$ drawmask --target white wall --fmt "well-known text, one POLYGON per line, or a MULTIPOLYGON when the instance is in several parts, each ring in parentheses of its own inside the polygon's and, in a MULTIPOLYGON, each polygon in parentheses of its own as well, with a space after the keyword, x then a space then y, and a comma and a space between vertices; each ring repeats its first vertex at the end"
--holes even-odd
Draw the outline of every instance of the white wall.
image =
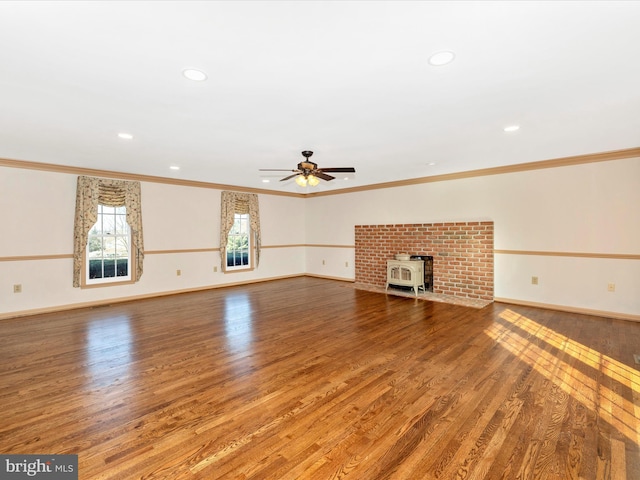
MULTIPOLYGON (((540 251, 572 253, 640 255, 640 158, 470 178, 312 198, 307 199, 307 217, 314 220, 307 223, 307 242, 311 244, 335 243, 354 245, 354 225, 491 220, 495 222, 494 246, 496 250, 540 251)), ((499 254, 495 254, 495 297, 578 309, 640 315, 640 260, 561 256, 499 254), (616 283, 616 292, 607 292, 607 283, 616 283), (539 286, 531 285, 531 276, 539 276, 539 286)), ((344 252, 325 249, 321 255, 307 256, 307 272, 315 274, 322 274, 321 258, 339 265, 344 252)))
MULTIPOLYGON (((495 221, 495 250, 542 251, 593 254, 640 255, 640 158, 520 172, 317 197, 303 198, 259 194, 263 246, 260 267, 252 272, 224 274, 212 270, 220 264, 219 252, 151 253, 160 251, 219 248, 220 190, 142 182, 142 201, 145 250, 144 274, 138 283, 128 285, 87 289, 72 288, 72 258, 14 261, 0 261, 0 315, 33 310, 95 302, 308 273, 335 278, 354 279, 354 225, 362 224, 413 223, 488 220, 495 221), (22 284, 23 293, 13 293, 13 284, 22 284)), ((496 253, 495 258, 495 294, 497 298, 638 316, 640 312, 640 260, 496 253), (607 292, 607 283, 616 283, 616 292, 607 292), (539 286, 530 285, 533 276, 539 276, 539 286)), ((73 248, 73 221, 77 175, 15 168, 0 167, 0 257, 71 255, 73 248)))
POLYGON ((160 251, 210 249, 219 248, 220 190, 142 182, 142 205, 145 251, 144 272, 139 282, 127 285, 82 289, 72 287, 72 258, 51 259, 45 257, 53 255, 71 255, 73 251, 73 227, 77 175, 0 167, 0 257, 41 256, 46 258, 32 260, 0 261, 0 315, 62 306, 90 304, 108 299, 119 299, 219 285, 252 281, 305 273, 304 224, 304 199, 260 194, 259 199, 263 248, 259 267, 251 272, 221 273, 219 252, 152 253, 160 251), (13 293, 13 284, 22 284, 22 293, 13 293), (295 212, 299 214, 285 215, 281 212, 295 212), (176 275, 176 269, 181 269, 181 276, 176 275))

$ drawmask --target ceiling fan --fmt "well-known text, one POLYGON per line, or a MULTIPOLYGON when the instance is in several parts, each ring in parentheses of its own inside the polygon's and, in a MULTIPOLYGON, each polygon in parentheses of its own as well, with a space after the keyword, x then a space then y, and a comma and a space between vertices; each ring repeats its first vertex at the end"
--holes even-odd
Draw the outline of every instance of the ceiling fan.
POLYGON ((327 181, 333 180, 335 177, 327 174, 326 172, 355 173, 355 168, 351 167, 318 168, 316 163, 309 161, 309 157, 313 155, 313 151, 303 151, 302 154, 305 158, 305 161, 300 162, 295 170, 281 169, 260 169, 260 171, 290 171, 295 173, 283 178, 279 181, 285 181, 290 179, 296 177, 296 183, 301 186, 307 186, 305 185, 315 186, 319 184, 319 179, 327 181))

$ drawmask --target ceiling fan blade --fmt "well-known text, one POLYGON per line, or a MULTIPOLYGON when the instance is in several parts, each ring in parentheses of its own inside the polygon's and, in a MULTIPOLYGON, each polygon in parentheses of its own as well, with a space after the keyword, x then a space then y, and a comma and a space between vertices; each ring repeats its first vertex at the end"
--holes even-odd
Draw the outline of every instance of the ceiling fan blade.
POLYGON ((321 179, 328 181, 333 180, 335 177, 328 175, 319 170, 312 173, 315 176, 321 179))
POLYGON ((259 171, 289 171, 293 172, 297 170, 287 169, 259 169, 259 171))
POLYGON ((295 177, 299 175, 300 174, 299 172, 294 174, 281 179, 280 181, 285 181, 295 177))
POLYGON ((351 173, 355 173, 355 168, 351 167, 336 167, 334 168, 321 168, 318 170, 325 172, 336 172, 351 173))

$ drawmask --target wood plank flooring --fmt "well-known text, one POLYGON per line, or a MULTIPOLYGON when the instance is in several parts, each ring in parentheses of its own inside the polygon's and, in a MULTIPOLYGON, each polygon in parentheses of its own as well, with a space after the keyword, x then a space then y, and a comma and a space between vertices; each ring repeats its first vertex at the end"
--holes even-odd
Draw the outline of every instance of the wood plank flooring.
POLYGON ((403 479, 640 479, 640 375, 632 355, 640 352, 640 324, 499 303, 476 309, 357 290, 351 284, 316 278, 302 277, 60 313, 0 321, 0 453, 39 453, 78 454, 80 479, 403 479))

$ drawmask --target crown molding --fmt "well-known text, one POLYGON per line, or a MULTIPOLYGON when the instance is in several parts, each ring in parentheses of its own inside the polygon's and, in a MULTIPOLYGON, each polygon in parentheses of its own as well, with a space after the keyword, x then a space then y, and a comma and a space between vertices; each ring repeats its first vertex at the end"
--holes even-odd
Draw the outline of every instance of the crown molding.
POLYGON ((128 173, 29 161, 0 158, 0 166, 72 174, 140 181, 193 187, 223 190, 229 190, 250 193, 301 198, 311 198, 414 185, 452 180, 554 168, 640 157, 640 147, 581 155, 503 166, 403 180, 387 182, 322 192, 314 192, 305 194, 253 188, 223 184, 128 173))
POLYGON ((61 173, 99 177, 146 182, 222 190, 229 190, 241 192, 304 198, 305 194, 294 193, 229 185, 198 181, 171 178, 113 171, 61 165, 29 161, 0 158, 0 166, 32 170, 49 171, 57 173, 61 173))
POLYGON ((358 187, 354 187, 327 192, 317 192, 306 194, 305 197, 315 197, 357 192, 422 184, 460 179, 529 171, 534 170, 571 166, 590 163, 601 162, 631 158, 640 157, 640 147, 634 148, 582 155, 539 161, 474 170, 395 181, 374 184, 358 187))

